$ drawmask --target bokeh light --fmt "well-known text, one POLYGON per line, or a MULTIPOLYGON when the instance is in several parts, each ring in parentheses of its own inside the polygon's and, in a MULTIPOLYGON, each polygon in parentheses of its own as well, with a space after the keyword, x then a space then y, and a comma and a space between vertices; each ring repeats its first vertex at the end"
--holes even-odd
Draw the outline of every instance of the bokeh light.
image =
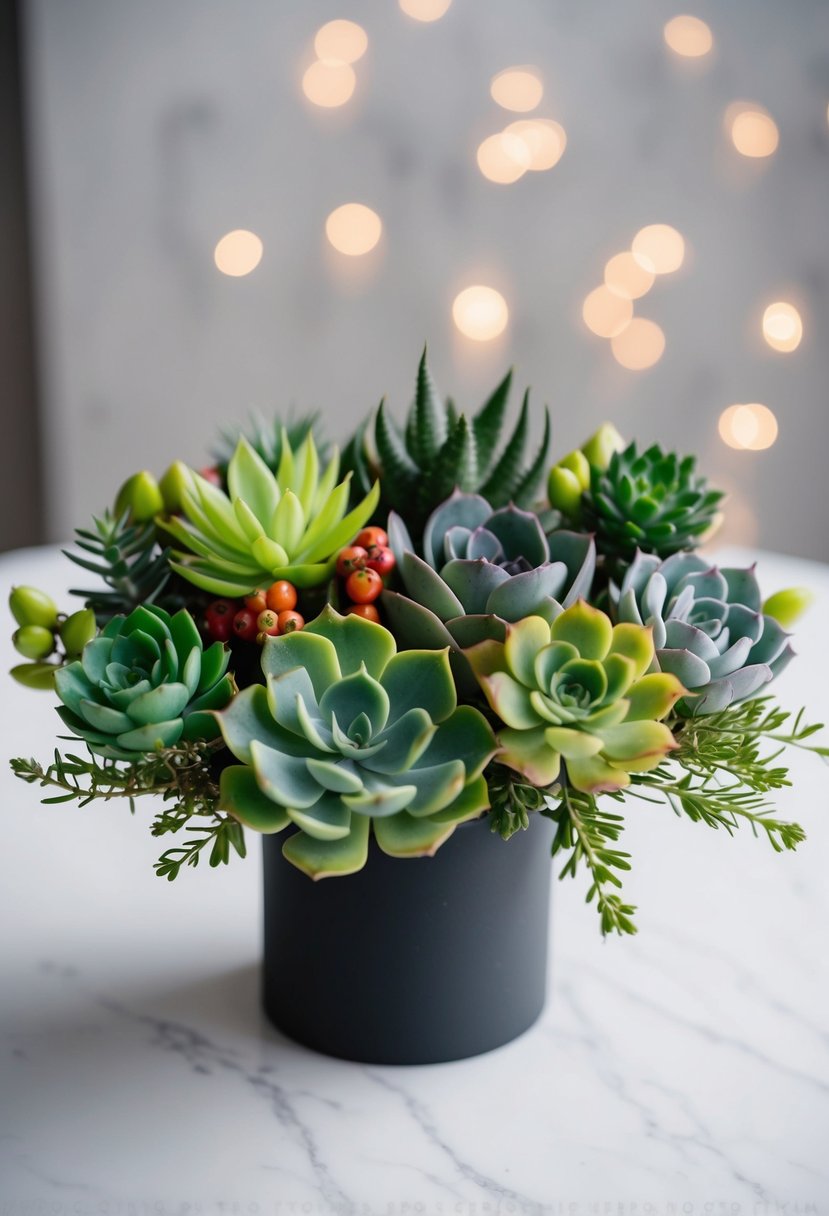
POLYGON ((659 325, 647 318, 635 317, 627 327, 611 339, 612 353, 619 364, 630 370, 645 370, 658 362, 665 350, 665 336, 659 325))
POLYGON ((491 181, 502 184, 510 184, 521 178, 530 166, 531 160, 530 149, 524 139, 506 131, 489 136, 479 146, 477 152, 477 162, 482 175, 491 181))
POLYGON ((303 76, 302 87, 305 96, 314 104, 321 107, 332 108, 345 104, 352 97, 356 84, 356 75, 350 64, 334 59, 320 59, 311 64, 303 76))
POLYGON ((779 134, 778 129, 771 115, 762 107, 754 103, 736 102, 727 108, 724 121, 725 127, 737 151, 742 155, 749 158, 764 158, 773 154, 779 145, 779 134))
POLYGON ((605 267, 604 280, 607 287, 617 295, 633 300, 643 297, 651 288, 655 280, 655 274, 653 270, 641 264, 631 251, 625 251, 610 258, 605 267))
POLYGON ((778 435, 778 425, 775 415, 767 406, 757 403, 736 404, 729 407, 721 414, 718 425, 719 433, 723 441, 733 449, 754 451, 767 449, 773 445, 778 435))
POLYGON ((455 325, 462 334, 476 341, 488 341, 494 339, 505 330, 510 315, 507 304, 501 293, 491 287, 482 285, 473 285, 461 291, 453 301, 452 312, 455 325))
POLYGON ((778 301, 769 305, 764 312, 762 322, 763 336, 768 345, 777 351, 787 353, 794 351, 800 344, 803 333, 802 319, 797 309, 790 302, 778 301))
POLYGON ((233 277, 240 277, 250 274, 259 264, 263 255, 263 242, 253 231, 238 229, 227 233, 217 243, 214 250, 214 261, 216 266, 223 274, 233 277))
POLYGON ((325 226, 326 236, 333 247, 339 252, 348 256, 360 256, 366 254, 378 244, 382 231, 382 223, 379 216, 370 208, 360 203, 348 203, 339 207, 328 215, 325 226))
POLYGON ((399 0, 400 9, 409 16, 421 22, 431 22, 440 19, 448 10, 451 4, 451 0, 399 0))
POLYGON ((635 260, 644 268, 658 275, 675 272, 682 265, 685 252, 684 238, 676 229, 666 224, 652 224, 641 229, 634 238, 631 248, 635 260))
POLYGON ((352 63, 361 58, 368 46, 368 38, 364 29, 356 23, 345 19, 337 19, 327 23, 320 28, 315 36, 314 45, 315 52, 320 60, 331 60, 352 63))
POLYGON ((582 306, 582 315, 585 323, 592 332, 600 337, 611 338, 621 333, 631 322, 633 315, 633 306, 631 300, 618 295, 603 284, 589 293, 582 306))
POLYGON ((713 46, 713 37, 710 27, 700 18, 686 13, 673 18, 666 23, 663 31, 665 42, 674 53, 683 57, 692 58, 702 57, 710 52, 713 46))
POLYGON ((512 67, 502 71, 492 78, 490 89, 491 95, 497 104, 508 110, 519 112, 527 112, 536 108, 543 97, 543 84, 537 69, 530 67, 512 67))
POLYGON ((545 171, 555 166, 561 158, 566 148, 567 138, 563 127, 555 121, 546 119, 523 119, 510 124, 505 128, 504 135, 518 138, 525 144, 529 155, 529 162, 526 167, 532 171, 545 171))

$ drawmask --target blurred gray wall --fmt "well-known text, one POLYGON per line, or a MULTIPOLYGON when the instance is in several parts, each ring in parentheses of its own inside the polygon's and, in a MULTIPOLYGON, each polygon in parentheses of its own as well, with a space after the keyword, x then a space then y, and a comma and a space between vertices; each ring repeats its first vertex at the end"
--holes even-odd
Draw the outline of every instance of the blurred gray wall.
POLYGON ((714 31, 716 50, 703 64, 678 60, 663 45, 662 24, 683 7, 655 0, 455 0, 444 19, 428 25, 411 21, 392 0, 318 0, 29 0, 27 44, 50 532, 58 538, 109 501, 119 480, 140 466, 160 472, 174 455, 204 464, 213 431, 251 409, 318 408, 338 439, 385 393, 401 410, 408 404, 421 345, 428 338, 435 377, 459 402, 477 405, 509 363, 554 414, 556 450, 564 453, 606 417, 629 435, 698 452, 710 475, 735 493, 729 538, 829 559, 829 496, 826 492, 829 258, 829 5, 823 0, 736 0, 692 4, 714 31), (615 363, 607 343, 586 331, 579 310, 609 256, 627 246, 638 227, 667 221, 683 232, 689 249, 682 270, 661 280, 636 310, 663 326, 668 344, 661 362, 646 372, 629 372, 615 363), (547 90, 537 115, 558 119, 569 134, 567 151, 557 167, 503 187, 484 181, 474 162, 478 141, 511 120, 489 97, 490 76, 515 62, 539 65, 547 90), (341 110, 314 109, 299 89, 317 26, 336 16, 358 20, 370 35, 353 100, 341 110), (473 344, 453 331, 450 303, 459 289, 478 281, 501 289, 512 310, 507 333, 490 344, 473 344), (722 112, 737 97, 761 102, 780 129, 780 149, 766 162, 742 159, 723 137, 722 112), (348 200, 370 204, 385 221, 381 246, 365 259, 345 260, 325 246, 326 214, 348 200), (756 401, 772 407, 780 423, 779 441, 766 452, 733 452, 717 437, 717 417, 728 404, 756 401), (234 280, 217 273, 211 256, 217 238, 233 227, 251 228, 264 239, 264 260, 251 276, 234 280), (803 314, 805 338, 794 355, 775 354, 760 339, 762 307, 779 297, 795 301, 803 314))

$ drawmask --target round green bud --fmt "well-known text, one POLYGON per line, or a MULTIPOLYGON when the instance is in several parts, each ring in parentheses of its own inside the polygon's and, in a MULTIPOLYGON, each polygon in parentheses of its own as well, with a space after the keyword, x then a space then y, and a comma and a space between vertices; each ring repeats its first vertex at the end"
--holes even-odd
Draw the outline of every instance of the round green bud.
POLYGON ((26 625, 20 627, 13 635, 12 640, 15 647, 25 658, 32 660, 40 660, 49 655, 54 649, 55 640, 51 630, 39 625, 26 625))
POLYGON ((127 511, 131 520, 138 523, 143 523, 151 520, 164 509, 164 502, 158 484, 152 474, 144 470, 131 476, 120 488, 115 501, 115 515, 120 518, 127 511))
POLYGON ((582 446, 581 450, 591 466, 603 471, 607 469, 614 453, 624 450, 625 443, 622 437, 614 425, 608 422, 603 424, 582 446))
POLYGON ((783 628, 789 628, 794 625, 803 614, 811 605, 815 598, 814 594, 810 589, 802 587, 795 587, 776 592, 766 599, 762 607, 764 614, 774 618, 783 628))
POLYGON ((571 519, 576 518, 580 511, 582 495, 583 491, 579 480, 571 470, 557 465, 550 470, 548 481, 548 496, 551 506, 557 509, 571 519))
POLYGON ((557 465, 572 472, 581 486, 582 491, 586 491, 590 485, 590 465, 583 452, 577 449, 560 460, 557 465))
POLYGON ((184 462, 178 460, 172 463, 159 481, 159 489, 162 496, 164 509, 169 514, 175 514, 181 512, 184 490, 192 484, 193 474, 184 462))
POLYGON ((17 623, 22 626, 37 625, 50 630, 56 626, 58 615, 57 605, 47 594, 33 587, 21 586, 12 589, 9 598, 9 607, 17 623))
POLYGON ((39 662, 31 662, 17 665, 11 669, 10 674, 20 684, 30 689, 50 691, 55 689, 54 674, 59 668, 54 664, 39 662))
POLYGON ((84 608, 70 615, 60 626, 60 637, 68 657, 72 658, 80 655, 88 641, 95 637, 97 629, 94 611, 90 608, 84 608))

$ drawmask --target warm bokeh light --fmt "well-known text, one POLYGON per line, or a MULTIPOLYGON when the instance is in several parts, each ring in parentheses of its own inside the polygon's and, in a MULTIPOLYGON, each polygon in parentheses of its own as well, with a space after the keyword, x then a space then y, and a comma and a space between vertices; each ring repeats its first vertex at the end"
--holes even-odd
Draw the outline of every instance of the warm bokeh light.
POLYGON ((455 298, 452 308, 453 319, 458 330, 466 336, 477 341, 489 341, 502 333, 508 323, 509 313, 505 299, 496 289, 482 285, 474 285, 463 290, 455 298))
POLYGON ((214 250, 214 259, 216 267, 224 274, 233 277, 240 277, 250 274, 259 264, 263 255, 263 243, 256 234, 248 230, 240 229, 228 232, 217 243, 214 250))
POLYGON ((502 184, 509 184, 519 180, 530 166, 531 154, 528 146, 524 139, 508 132, 491 135, 479 145, 477 152, 477 162, 481 172, 488 180, 502 184))
POLYGON ((764 158, 773 154, 779 145, 779 134, 777 126, 769 113, 756 103, 737 102, 728 107, 725 117, 725 127, 736 149, 741 155, 751 158, 764 158))
POLYGON ((399 0, 400 9, 409 16, 423 22, 434 22, 444 16, 451 4, 451 0, 399 0))
POLYGON ((320 59, 311 64, 303 76, 302 87, 305 96, 315 105, 327 108, 337 107, 344 104, 352 97, 356 84, 356 76, 352 67, 347 63, 334 59, 320 59))
POLYGON ((777 351, 787 353, 794 351, 800 344, 803 333, 802 319, 797 309, 790 303, 783 301, 777 301, 768 306, 763 313, 762 330, 764 338, 768 345, 777 351))
POLYGON ((693 15, 683 14, 673 18, 666 23, 663 32, 666 43, 671 50, 682 57, 697 58, 709 53, 713 45, 713 37, 710 27, 701 19, 693 15))
POLYGON ((666 224, 654 224, 642 228, 635 236, 631 246, 633 256, 640 266, 658 275, 674 272, 682 265, 684 259, 685 245, 682 235, 674 228, 666 224))
POLYGON ((775 415, 767 406, 757 403, 733 405, 724 410, 719 419, 718 427, 720 436, 729 447, 740 450, 763 450, 772 446, 778 436, 778 425, 775 415))
POLYGON ((644 296, 651 288, 655 279, 654 271, 642 265, 629 250, 613 256, 605 265, 604 278, 606 286, 617 295, 633 300, 644 296))
POLYGON ((337 19, 327 23, 320 28, 315 36, 314 45, 315 52, 320 60, 331 60, 352 63, 361 58, 368 46, 368 38, 364 29, 356 23, 345 19, 337 19))
POLYGON ((582 315, 585 323, 592 332, 600 337, 611 338, 621 333, 631 322, 633 315, 633 306, 631 300, 620 296, 603 285, 591 291, 584 301, 582 309, 582 315))
POLYGON ((529 67, 514 67, 503 70, 492 78, 490 89, 492 98, 503 108, 518 112, 527 112, 536 108, 543 97, 543 84, 537 69, 529 67))
POLYGON ((567 140, 566 133, 561 125, 553 120, 543 119, 525 119, 510 123, 502 134, 520 139, 526 146, 530 162, 525 166, 532 171, 545 171, 555 166, 565 151, 567 140))
POLYGON ((348 203, 339 207, 328 215, 325 226, 326 235, 333 248, 348 256, 360 256, 366 254, 378 244, 382 230, 382 224, 379 216, 370 208, 360 203, 348 203))
POLYGON ((665 338, 662 329, 653 321, 635 316, 628 326, 611 340, 612 353, 619 364, 630 370, 645 370, 659 361, 665 349, 665 338))

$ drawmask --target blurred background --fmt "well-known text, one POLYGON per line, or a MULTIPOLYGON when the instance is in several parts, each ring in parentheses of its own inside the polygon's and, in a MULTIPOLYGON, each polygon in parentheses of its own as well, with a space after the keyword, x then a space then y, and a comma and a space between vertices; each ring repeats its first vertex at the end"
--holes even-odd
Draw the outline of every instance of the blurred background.
POLYGON ((332 437, 339 441, 383 395, 403 415, 424 341, 437 384, 461 405, 478 406, 509 365, 553 413, 555 454, 567 452, 607 418, 628 436, 698 453, 705 472, 732 495, 723 539, 829 560, 829 497, 826 493, 829 263, 829 5, 824 0, 697 2, 688 11, 664 0, 501 0, 175 0, 2 0, 4 182, 1 189, 2 358, 5 374, 0 547, 68 537, 139 467, 160 474, 173 457, 207 465, 216 432, 251 415, 319 410, 332 437))

